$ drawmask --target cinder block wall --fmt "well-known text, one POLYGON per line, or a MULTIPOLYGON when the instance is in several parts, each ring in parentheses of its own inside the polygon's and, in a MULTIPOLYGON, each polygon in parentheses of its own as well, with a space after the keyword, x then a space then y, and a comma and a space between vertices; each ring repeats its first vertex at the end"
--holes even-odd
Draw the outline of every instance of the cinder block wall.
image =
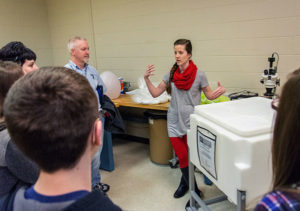
POLYGON ((97 67, 96 60, 95 62, 96 55, 94 45, 94 29, 92 19, 91 0, 45 0, 47 5, 49 25, 51 33, 51 38, 53 54, 54 62, 55 65, 65 65, 68 61, 70 57, 67 48, 67 43, 70 38, 74 36, 80 36, 84 37, 88 40, 90 49, 90 64, 97 67))
POLYGON ((66 48, 66 43, 71 36, 78 35, 88 38, 91 49, 91 64, 97 67, 100 72, 111 71, 129 81, 135 86, 138 78, 142 76, 148 64, 156 64, 156 74, 152 80, 159 82, 174 62, 173 49, 173 42, 179 38, 187 38, 191 40, 193 45, 193 59, 199 68, 206 72, 211 86, 215 87, 219 80, 230 92, 245 89, 261 93, 265 91, 259 81, 263 70, 268 67, 267 58, 275 51, 279 53, 280 57, 278 69, 282 84, 286 81, 286 74, 300 66, 300 4, 300 0, 209 0, 189 0, 185 1, 175 0, 114 0, 110 1, 102 0, 0 0, 0 27, 1 33, 0 46, 12 40, 20 40, 38 52, 38 65, 63 65, 68 62, 69 55, 66 48))
POLYGON ((190 0, 186 1, 174 0, 167 0, 163 1, 155 0, 148 1, 132 0, 96 1, 91 1, 93 12, 93 18, 95 30, 95 43, 97 54, 97 62, 102 70, 109 70, 129 81, 136 82, 138 77, 142 76, 147 64, 156 64, 156 74, 152 79, 159 82, 163 76, 170 68, 174 62, 173 53, 173 42, 179 38, 186 38, 191 39, 193 46, 193 60, 207 75, 212 87, 216 86, 217 81, 221 81, 228 91, 237 91, 243 89, 251 90, 261 93, 265 91, 259 82, 262 71, 268 67, 267 58, 275 51, 279 53, 280 57, 278 69, 282 83, 285 82, 287 73, 300 66, 300 12, 300 0, 227 0, 223 1, 215 0, 208 1, 202 0, 190 0))
POLYGON ((19 41, 23 42, 26 46, 33 50, 37 55, 37 62, 38 66, 53 65, 52 48, 50 37, 50 29, 48 23, 48 17, 46 3, 44 0, 0 0, 0 47, 12 41, 19 41))

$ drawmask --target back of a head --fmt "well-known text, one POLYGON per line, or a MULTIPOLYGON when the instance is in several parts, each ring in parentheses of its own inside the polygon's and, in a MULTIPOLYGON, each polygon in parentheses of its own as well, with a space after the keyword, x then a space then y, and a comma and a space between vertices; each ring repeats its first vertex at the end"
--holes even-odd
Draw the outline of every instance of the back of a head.
POLYGON ((296 74, 288 80, 284 86, 280 99, 275 125, 274 132, 272 151, 273 169, 273 188, 276 189, 287 188, 289 185, 300 182, 300 144, 299 140, 300 134, 300 123, 299 119, 300 115, 300 74, 296 74))
POLYGON ((5 100, 4 107, 4 114, 6 121, 7 127, 12 139, 24 154, 36 162, 43 171, 50 173, 60 169, 69 169, 74 167, 86 148, 89 134, 95 121, 99 116, 97 109, 97 99, 95 94, 86 78, 75 72, 63 67, 44 67, 38 71, 30 72, 14 84, 9 91, 5 100))
POLYGON ((7 61, 0 61, 0 118, 4 117, 3 116, 3 106, 4 100, 10 88, 17 79, 24 75, 23 70, 22 72, 21 66, 15 63, 7 61))
POLYGON ((0 50, 0 60, 5 61, 10 61, 15 62, 22 66, 24 64, 25 60, 36 60, 36 55, 32 50, 28 48, 21 42, 17 41, 14 41, 7 44, 3 47, 0 50))

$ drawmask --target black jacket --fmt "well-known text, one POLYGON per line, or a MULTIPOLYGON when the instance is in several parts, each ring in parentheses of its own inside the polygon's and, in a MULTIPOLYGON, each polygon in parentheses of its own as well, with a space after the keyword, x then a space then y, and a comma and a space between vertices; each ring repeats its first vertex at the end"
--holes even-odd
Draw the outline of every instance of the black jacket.
POLYGON ((125 126, 121 115, 119 111, 109 97, 105 95, 104 94, 101 100, 101 107, 105 116, 105 120, 104 129, 114 134, 120 134, 125 133, 125 126))
POLYGON ((38 178, 39 174, 39 169, 37 165, 23 154, 11 140, 7 130, 4 126, 0 132, 0 192, 0 197, 6 194, 15 189, 19 189, 21 186, 34 184, 38 178))

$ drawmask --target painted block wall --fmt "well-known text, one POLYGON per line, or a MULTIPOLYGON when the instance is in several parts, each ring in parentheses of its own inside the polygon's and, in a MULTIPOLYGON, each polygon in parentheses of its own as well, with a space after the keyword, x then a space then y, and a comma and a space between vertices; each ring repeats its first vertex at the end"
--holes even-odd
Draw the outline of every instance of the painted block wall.
POLYGON ((19 41, 23 42, 26 46, 33 50, 37 55, 37 66, 53 65, 52 46, 50 38, 50 29, 48 23, 48 16, 46 4, 44 0, 0 0, 0 46, 3 46, 9 42, 14 41, 19 41))
POLYGON ((69 39, 74 36, 79 36, 84 37, 88 40, 90 49, 90 64, 97 67, 96 60, 95 61, 96 55, 94 45, 94 28, 92 22, 92 15, 91 4, 90 0, 46 0, 47 10, 48 8, 48 14, 49 26, 51 33, 51 40, 53 53, 54 63, 56 65, 65 65, 68 61, 70 59, 70 55, 67 49, 67 44, 69 39))
POLYGON ((300 66, 300 12, 300 1, 296 0, 226 0, 222 1, 190 0, 185 1, 175 0, 167 0, 163 1, 155 0, 127 0, 101 1, 93 0, 92 4, 95 30, 95 44, 97 52, 97 60, 102 69, 111 71, 134 83, 140 75, 142 76, 147 64, 156 64, 156 74, 152 81, 160 81, 163 76, 170 68, 174 62, 173 53, 173 42, 179 38, 187 38, 191 40, 193 45, 193 60, 201 70, 205 71, 212 87, 216 87, 217 81, 221 81, 228 91, 237 91, 245 89, 262 93, 266 90, 259 83, 262 71, 268 67, 267 58, 275 51, 279 53, 280 57, 278 69, 282 84, 286 81, 286 74, 300 66))
POLYGON ((278 69, 282 85, 286 80, 286 75, 300 66, 300 1, 296 0, 209 0, 189 0, 185 1, 175 0, 110 0, 0 0, 0 46, 12 40, 20 40, 37 52, 39 65, 63 65, 68 62, 69 56, 66 46, 68 40, 71 36, 78 35, 88 38, 91 54, 90 64, 96 67, 99 72, 110 71, 130 82, 135 86, 138 78, 142 76, 148 64, 155 64, 156 74, 151 80, 160 82, 163 76, 170 68, 174 62, 173 43, 177 38, 187 38, 191 40, 193 45, 193 60, 201 70, 205 71, 212 87, 216 87, 217 81, 221 81, 222 85, 230 92, 246 89, 262 93, 266 90, 260 83, 261 72, 268 67, 267 58, 275 51, 279 53, 280 57, 278 69))

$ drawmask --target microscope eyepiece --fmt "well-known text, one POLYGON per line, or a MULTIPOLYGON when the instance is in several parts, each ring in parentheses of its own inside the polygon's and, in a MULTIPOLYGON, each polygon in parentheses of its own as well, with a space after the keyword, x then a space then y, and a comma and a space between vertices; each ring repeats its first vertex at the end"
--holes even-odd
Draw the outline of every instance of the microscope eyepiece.
POLYGON ((272 68, 273 64, 274 60, 275 62, 275 57, 271 56, 273 57, 269 57, 268 60, 270 64, 270 68, 272 68))

